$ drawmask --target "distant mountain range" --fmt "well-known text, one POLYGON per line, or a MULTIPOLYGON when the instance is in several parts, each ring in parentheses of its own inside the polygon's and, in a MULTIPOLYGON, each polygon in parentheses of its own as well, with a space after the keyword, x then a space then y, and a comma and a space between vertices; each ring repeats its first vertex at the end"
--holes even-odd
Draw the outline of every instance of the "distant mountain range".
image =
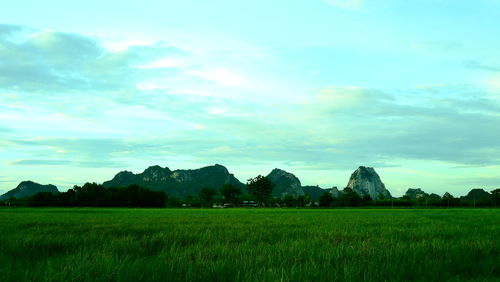
MULTIPOLYGON (((191 196, 196 197, 201 189, 205 187, 217 190, 225 184, 230 184, 246 192, 246 185, 241 182, 223 166, 218 164, 197 169, 180 169, 171 171, 168 167, 153 166, 149 167, 141 173, 135 174, 129 171, 121 171, 110 180, 103 183, 103 187, 121 187, 135 184, 156 191, 164 191, 170 196, 180 198, 191 196)), ((335 187, 324 189, 318 186, 303 186, 298 178, 293 174, 277 168, 271 171, 267 176, 275 186, 272 196, 277 197, 283 197, 288 194, 296 198, 307 194, 313 199, 317 199, 327 191, 337 198, 342 192, 335 187)), ((391 198, 391 194, 373 168, 361 166, 352 173, 346 186, 361 195, 370 195, 373 200, 380 197, 391 198)), ((55 185, 42 185, 29 181, 23 181, 15 188, 0 196, 0 200, 12 197, 21 198, 34 195, 39 192, 49 192, 55 194, 59 192, 55 185)), ((470 200, 480 199, 490 194, 482 189, 474 189, 463 199, 470 200)), ((430 197, 419 188, 409 188, 405 195, 412 199, 416 199, 420 197, 430 197)), ((439 197, 435 193, 430 196, 439 197)))
MULTIPOLYGON (((225 184, 231 184, 246 193, 246 185, 241 182, 222 165, 217 164, 215 165, 192 170, 176 170, 172 171, 166 167, 154 166, 147 168, 144 172, 137 174, 127 171, 120 172, 111 180, 103 183, 104 187, 121 186, 126 186, 132 184, 136 184, 154 190, 164 191, 170 196, 181 198, 188 196, 197 196, 198 191, 205 186, 217 190, 225 184)), ((300 180, 293 174, 277 168, 274 168, 267 176, 275 186, 272 195, 275 197, 282 197, 289 194, 296 198, 307 194, 316 200, 322 194, 331 190, 313 186, 302 186, 300 180)))
POLYGON ((8 199, 12 197, 18 198, 22 198, 31 196, 40 192, 48 192, 54 194, 60 193, 59 192, 56 186, 50 184, 46 185, 42 185, 31 181, 23 181, 15 188, 0 196, 0 200, 8 199))
POLYGON ((149 167, 141 173, 135 174, 129 171, 124 171, 120 172, 112 179, 103 183, 105 187, 114 187, 126 186, 134 184, 153 190, 166 192, 170 196, 181 198, 188 196, 197 196, 198 191, 202 188, 207 187, 215 189, 219 189, 223 184, 231 184, 236 187, 244 190, 246 185, 242 183, 222 165, 217 164, 215 165, 192 170, 171 170, 167 167, 163 168, 159 166, 153 166, 149 167))

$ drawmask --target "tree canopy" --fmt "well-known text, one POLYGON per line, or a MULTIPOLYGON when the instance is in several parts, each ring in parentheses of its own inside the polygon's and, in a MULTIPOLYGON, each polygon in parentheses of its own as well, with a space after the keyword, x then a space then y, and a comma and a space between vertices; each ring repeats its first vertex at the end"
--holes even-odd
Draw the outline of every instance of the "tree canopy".
POLYGON ((238 188, 231 184, 224 184, 220 190, 220 192, 226 202, 229 203, 236 204, 238 200, 238 196, 242 193, 241 189, 238 188))
POLYGON ((82 186, 75 186, 67 191, 55 195, 45 192, 38 193, 28 199, 28 205, 33 206, 71 206, 94 207, 164 207, 168 196, 163 191, 154 191, 135 185, 130 185, 126 187, 114 187, 106 188, 99 184, 93 183, 87 183, 82 186))
POLYGON ((258 176, 254 178, 248 179, 247 184, 247 188, 248 192, 252 195, 258 200, 260 204, 263 204, 269 197, 270 199, 274 186, 274 185, 268 178, 261 175, 258 175, 258 176))

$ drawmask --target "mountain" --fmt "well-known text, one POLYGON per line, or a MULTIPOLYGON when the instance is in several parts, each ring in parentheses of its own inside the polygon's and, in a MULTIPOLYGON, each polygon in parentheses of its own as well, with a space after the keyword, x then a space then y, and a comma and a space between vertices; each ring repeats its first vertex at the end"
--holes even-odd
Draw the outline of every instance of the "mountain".
POLYGON ((51 184, 46 185, 42 185, 31 181, 23 181, 15 188, 11 190, 0 196, 0 200, 7 199, 12 198, 10 197, 21 198, 28 197, 36 194, 40 192, 49 192, 53 194, 59 193, 57 187, 51 184))
POLYGON ((320 196, 324 194, 326 192, 331 192, 331 189, 324 189, 318 186, 302 186, 302 190, 304 191, 304 194, 308 195, 314 200, 318 200, 320 196))
POLYGON ((426 198, 430 195, 426 193, 419 188, 410 188, 406 191, 405 195, 409 197, 411 199, 415 199, 424 197, 426 198))
POLYGON ((428 199, 438 200, 442 199, 440 198, 442 197, 434 193, 431 193, 428 197, 428 199))
POLYGON ((282 197, 290 193, 294 198, 304 195, 304 192, 302 188, 300 180, 296 176, 281 169, 275 168, 266 176, 275 186, 272 195, 276 197, 282 197))
POLYGON ((339 198, 341 195, 341 193, 335 185, 334 188, 333 186, 330 190, 329 188, 330 192, 334 198, 339 198))
POLYGON ((450 192, 445 192, 445 194, 443 194, 442 199, 454 199, 454 196, 449 193, 450 192))
POLYGON ((477 188, 476 189, 472 189, 466 196, 461 197, 463 200, 468 201, 480 200, 484 198, 487 198, 491 195, 483 189, 477 188))
POLYGON ((189 196, 196 196, 201 188, 208 187, 217 190, 221 188, 223 184, 231 184, 240 189, 245 189, 245 185, 242 183, 222 165, 217 164, 215 165, 192 170, 171 170, 167 167, 163 168, 157 165, 149 167, 141 173, 135 174, 129 171, 122 171, 115 175, 113 179, 102 183, 106 187, 121 187, 135 184, 153 190, 166 192, 170 196, 182 198, 189 196))
POLYGON ((318 186, 302 186, 302 188, 305 194, 309 195, 314 200, 318 200, 320 196, 324 194, 326 192, 331 193, 334 198, 338 198, 339 197, 341 193, 337 188, 336 186, 331 187, 333 188, 328 188, 324 189, 318 186))
POLYGON ((361 166, 353 172, 348 182, 347 187, 352 189, 360 195, 369 194, 374 200, 378 198, 380 194, 381 194, 387 198, 391 198, 392 197, 389 191, 386 189, 379 176, 372 167, 367 167, 361 166))

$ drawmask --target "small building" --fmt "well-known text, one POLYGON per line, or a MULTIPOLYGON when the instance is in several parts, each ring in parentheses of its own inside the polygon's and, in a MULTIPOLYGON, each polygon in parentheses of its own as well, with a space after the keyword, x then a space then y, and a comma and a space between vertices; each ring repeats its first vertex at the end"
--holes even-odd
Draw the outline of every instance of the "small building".
POLYGON ((243 201, 242 206, 245 207, 257 207, 257 203, 254 201, 243 201))

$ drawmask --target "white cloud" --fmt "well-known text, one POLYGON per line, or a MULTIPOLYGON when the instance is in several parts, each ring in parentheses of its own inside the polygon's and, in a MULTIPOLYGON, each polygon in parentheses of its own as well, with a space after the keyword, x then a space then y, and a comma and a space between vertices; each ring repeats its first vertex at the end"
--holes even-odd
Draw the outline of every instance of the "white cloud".
POLYGON ((116 40, 103 40, 102 43, 105 48, 113 52, 125 51, 126 50, 131 47, 136 46, 148 46, 152 45, 157 41, 150 39, 126 39, 118 40, 114 39, 116 40))
POLYGON ((243 110, 242 108, 238 108, 237 110, 231 109, 231 107, 225 106, 218 106, 214 107, 210 107, 206 108, 206 112, 210 115, 218 116, 235 117, 248 117, 252 115, 252 114, 248 112, 243 110))
POLYGON ((181 67, 186 65, 186 61, 185 60, 181 58, 177 58, 167 57, 168 58, 163 58, 153 62, 140 66, 136 67, 139 69, 151 69, 168 68, 181 67))
POLYGON ((494 94, 500 94, 500 74, 497 74, 486 77, 487 78, 483 79, 483 83, 486 87, 486 90, 491 93, 494 94))
POLYGON ((216 69, 196 70, 191 70, 187 72, 190 75, 202 78, 206 80, 212 81, 222 86, 241 86, 245 81, 245 77, 231 70, 226 69, 222 68, 214 68, 216 69))
POLYGON ((347 87, 342 87, 330 86, 319 90, 316 94, 311 102, 314 103, 314 109, 321 109, 328 112, 352 112, 356 110, 369 111, 369 109, 380 105, 380 104, 393 99, 393 97, 387 94, 377 90, 351 86, 347 87))

